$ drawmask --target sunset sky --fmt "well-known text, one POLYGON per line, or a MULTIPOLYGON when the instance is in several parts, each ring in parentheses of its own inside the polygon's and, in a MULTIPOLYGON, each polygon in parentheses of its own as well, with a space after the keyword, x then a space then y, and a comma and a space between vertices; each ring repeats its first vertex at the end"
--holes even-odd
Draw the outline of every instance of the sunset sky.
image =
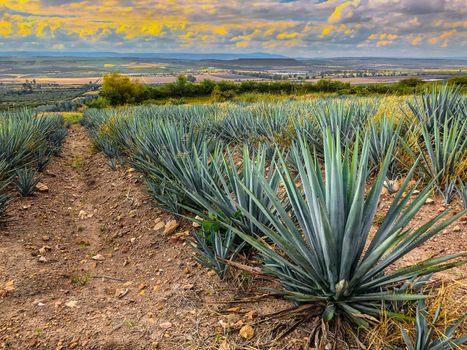
POLYGON ((327 1, 299 0, 197 0, 160 0, 0 0, 0 51, 26 50, 31 51, 104 51, 127 52, 266 52, 308 57, 345 56, 467 57, 467 6, 465 0, 354 0, 350 1, 332 0, 327 1))

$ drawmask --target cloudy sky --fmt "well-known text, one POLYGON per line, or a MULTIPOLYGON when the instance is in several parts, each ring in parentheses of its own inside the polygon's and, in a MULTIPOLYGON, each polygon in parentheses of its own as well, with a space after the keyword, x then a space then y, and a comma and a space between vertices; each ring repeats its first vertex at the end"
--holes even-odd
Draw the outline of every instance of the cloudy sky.
POLYGON ((65 51, 167 52, 266 52, 309 57, 344 56, 467 57, 467 4, 465 0, 223 0, 0 0, 0 51, 32 50, 65 51))

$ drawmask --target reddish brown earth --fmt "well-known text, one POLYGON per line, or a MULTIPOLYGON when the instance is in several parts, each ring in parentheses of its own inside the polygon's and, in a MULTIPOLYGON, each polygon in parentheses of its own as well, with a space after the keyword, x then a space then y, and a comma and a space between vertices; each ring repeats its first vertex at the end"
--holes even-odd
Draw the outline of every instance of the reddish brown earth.
MULTIPOLYGON (((46 192, 39 192, 30 198, 19 198, 12 203, 8 224, 0 229, 0 349, 251 349, 255 348, 302 349, 305 343, 306 325, 273 347, 266 344, 271 337, 272 324, 255 325, 255 313, 262 315, 290 307, 288 303, 269 297, 258 302, 226 303, 231 301, 254 297, 263 293, 258 287, 265 283, 243 273, 232 283, 223 282, 195 263, 190 256, 191 250, 183 239, 176 239, 178 233, 193 229, 189 223, 179 220, 181 225, 171 237, 153 229, 157 218, 167 222, 174 217, 152 206, 139 175, 124 168, 112 172, 102 154, 93 152, 90 141, 82 127, 72 126, 61 156, 52 160, 41 179, 50 189, 46 192), (250 341, 238 336, 240 326, 253 323, 255 334, 250 341)), ((467 226, 465 222, 452 224, 444 233, 429 242, 405 259, 404 264, 412 264, 422 257, 465 251, 467 247, 465 236, 467 226)), ((441 208, 438 204, 424 206, 416 220, 421 220, 433 215, 441 208)), ((441 275, 443 279, 464 279, 467 272, 463 267, 441 275)))

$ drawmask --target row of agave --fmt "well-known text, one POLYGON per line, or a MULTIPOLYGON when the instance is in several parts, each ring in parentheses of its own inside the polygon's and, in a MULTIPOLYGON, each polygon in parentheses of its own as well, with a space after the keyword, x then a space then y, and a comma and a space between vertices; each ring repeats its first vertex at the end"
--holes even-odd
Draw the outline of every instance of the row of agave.
POLYGON ((66 136, 67 132, 63 118, 58 115, 38 115, 29 109, 13 112, 5 112, 0 115, 0 222, 5 220, 7 206, 11 199, 11 188, 14 183, 20 195, 25 196, 31 195, 34 191, 35 186, 39 180, 39 172, 43 171, 52 156, 57 155, 66 136))
MULTIPOLYGON (((463 215, 465 211, 449 217, 446 210, 419 227, 407 226, 435 188, 447 202, 451 201, 459 180, 458 193, 465 196, 467 148, 466 102, 457 92, 442 88, 408 102, 413 114, 400 119, 385 117, 375 120, 376 100, 345 99, 282 103, 278 105, 210 106, 143 108, 87 112, 83 121, 97 145, 115 162, 125 160, 144 175, 157 204, 175 213, 197 215, 202 228, 195 235, 196 260, 215 271, 223 278, 228 276, 228 262, 240 255, 260 254, 264 270, 280 282, 280 294, 298 304, 311 304, 309 314, 320 314, 325 321, 343 319, 365 328, 383 313, 403 318, 400 306, 407 302, 427 298, 420 288, 427 275, 466 263, 464 253, 432 258, 411 266, 394 269, 394 264, 463 215), (382 222, 371 236, 382 188, 401 174, 408 159, 412 159, 412 166, 407 167, 402 181, 382 222), (415 196, 416 187, 422 183, 426 186, 415 196)), ((448 348, 454 343, 452 331, 449 338, 439 349, 448 348)))

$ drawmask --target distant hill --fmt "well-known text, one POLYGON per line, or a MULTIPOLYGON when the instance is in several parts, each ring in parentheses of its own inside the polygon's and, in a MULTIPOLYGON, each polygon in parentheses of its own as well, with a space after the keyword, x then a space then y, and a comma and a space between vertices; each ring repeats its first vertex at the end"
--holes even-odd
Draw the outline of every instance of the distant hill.
POLYGON ((330 58, 306 58, 299 59, 302 63, 313 69, 326 69, 330 70, 335 69, 391 69, 401 69, 399 68, 412 69, 441 68, 460 68, 465 69, 467 64, 467 60, 460 58, 418 58, 390 57, 334 57, 330 58))
POLYGON ((229 60, 201 60, 200 63, 209 66, 213 66, 219 68, 227 68, 225 69, 233 68, 240 69, 244 68, 259 69, 279 69, 292 68, 296 69, 301 68, 305 68, 305 66, 302 62, 292 58, 239 58, 241 59, 229 60))
POLYGON ((65 52, 43 51, 0 51, 0 56, 31 57, 107 57, 130 58, 164 59, 181 60, 226 60, 249 59, 278 59, 287 58, 286 56, 259 52, 255 53, 187 53, 183 52, 175 53, 143 53, 133 52, 129 53, 105 52, 65 52))

